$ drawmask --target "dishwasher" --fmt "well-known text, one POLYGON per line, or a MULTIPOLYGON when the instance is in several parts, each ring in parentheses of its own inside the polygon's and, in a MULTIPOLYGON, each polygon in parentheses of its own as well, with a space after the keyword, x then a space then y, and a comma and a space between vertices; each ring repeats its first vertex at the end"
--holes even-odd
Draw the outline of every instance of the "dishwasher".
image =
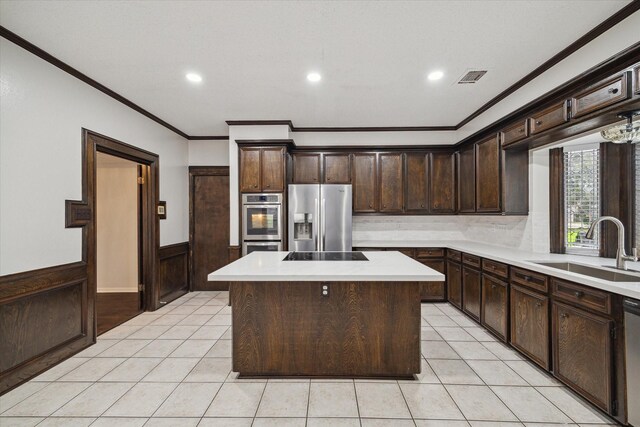
POLYGON ((628 423, 634 426, 640 427, 640 394, 640 300, 624 297, 623 302, 625 321, 626 370, 627 378, 627 395, 628 423))

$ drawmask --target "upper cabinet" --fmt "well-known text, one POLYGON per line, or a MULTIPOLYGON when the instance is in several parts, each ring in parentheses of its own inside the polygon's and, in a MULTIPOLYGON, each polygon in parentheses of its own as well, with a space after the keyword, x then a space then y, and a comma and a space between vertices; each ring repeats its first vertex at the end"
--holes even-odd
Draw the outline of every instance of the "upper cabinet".
POLYGON ((501 138, 504 146, 506 146, 524 139, 529 136, 527 121, 523 121, 517 122, 505 128, 501 133, 501 138))
POLYGON ((472 213, 476 211, 476 147, 474 143, 461 149, 457 154, 458 186, 458 207, 460 213, 472 213))
POLYGON ((321 163, 321 154, 313 154, 299 153, 293 155, 293 183, 300 184, 319 184, 321 179, 321 171, 320 167, 321 163))
POLYGON ((500 168, 500 146, 497 135, 490 138, 476 143, 476 208, 477 212, 501 212, 501 194, 500 187, 501 183, 500 168))
POLYGON ((572 118, 577 118, 582 116, 627 99, 631 95, 628 85, 628 73, 624 73, 610 79, 603 81, 580 92, 571 99, 572 118))
POLYGON ((379 181, 378 188, 380 189, 379 206, 380 212, 391 213, 403 212, 403 159, 401 153, 381 153, 379 156, 379 181))
POLYGON ((530 135, 534 135, 560 125, 568 121, 568 102, 566 100, 562 102, 545 109, 533 115, 529 120, 530 135))
POLYGON ((455 172, 455 154, 448 152, 433 152, 430 156, 430 211, 433 213, 455 213, 456 209, 455 185, 456 181, 455 172))
POLYGON ((428 179, 429 175, 428 168, 428 154, 424 153, 407 153, 405 156, 405 211, 409 213, 424 213, 428 212, 428 179))
POLYGON ((353 157, 352 181, 353 187, 352 192, 353 196, 353 213, 370 213, 378 211, 377 184, 377 153, 355 153, 353 157))
POLYGON ((351 168, 350 155, 342 153, 331 153, 329 154, 324 154, 324 183, 329 184, 347 184, 351 183, 351 168))
POLYGON ((253 146, 244 146, 240 148, 240 191, 248 193, 273 192, 283 193, 285 189, 285 166, 286 148, 283 146, 271 146, 267 147, 253 146))
POLYGON ((351 183, 351 167, 350 154, 346 153, 294 153, 292 156, 293 163, 292 168, 292 183, 297 184, 317 184, 321 183, 330 184, 347 184, 351 183))

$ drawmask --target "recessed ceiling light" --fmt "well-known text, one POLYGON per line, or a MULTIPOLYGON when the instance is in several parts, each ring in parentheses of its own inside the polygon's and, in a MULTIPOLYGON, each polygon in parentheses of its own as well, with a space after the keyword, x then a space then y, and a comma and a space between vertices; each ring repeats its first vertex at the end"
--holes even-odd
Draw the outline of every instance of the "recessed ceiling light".
POLYGON ((427 78, 432 81, 438 80, 442 78, 444 75, 445 74, 441 71, 434 71, 429 74, 428 74, 427 78))
POLYGON ((307 75, 307 80, 309 80, 311 82, 319 82, 321 79, 322 78, 320 74, 316 72, 312 72, 307 75))
POLYGON ((187 73, 185 77, 186 77, 187 80, 194 83, 198 83, 202 81, 202 77, 198 74, 194 73, 187 73))

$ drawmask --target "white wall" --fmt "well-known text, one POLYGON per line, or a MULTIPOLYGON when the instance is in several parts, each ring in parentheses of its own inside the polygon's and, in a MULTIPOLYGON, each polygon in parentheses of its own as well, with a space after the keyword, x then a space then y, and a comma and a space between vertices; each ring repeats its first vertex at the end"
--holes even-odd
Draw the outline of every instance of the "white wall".
POLYGON ((239 220, 240 210, 239 203, 238 148, 236 140, 257 139, 289 139, 289 127, 286 125, 269 125, 267 126, 229 126, 229 139, 228 143, 229 149, 230 196, 230 246, 236 246, 240 244, 239 220))
POLYGON ((64 229, 64 199, 81 199, 81 131, 83 127, 160 155, 160 200, 167 200, 168 218, 160 222, 160 244, 164 245, 188 240, 188 146, 186 140, 75 78, 2 38, 0 42, 0 275, 73 262, 81 260, 81 229, 64 229))
POLYGON ((229 166, 229 144, 227 140, 190 140, 188 143, 188 152, 189 166, 229 166))
POLYGON ((96 176, 96 222, 97 246, 96 250, 97 266, 97 292, 138 292, 138 201, 137 164, 130 161, 118 159, 102 153, 98 153, 96 176))

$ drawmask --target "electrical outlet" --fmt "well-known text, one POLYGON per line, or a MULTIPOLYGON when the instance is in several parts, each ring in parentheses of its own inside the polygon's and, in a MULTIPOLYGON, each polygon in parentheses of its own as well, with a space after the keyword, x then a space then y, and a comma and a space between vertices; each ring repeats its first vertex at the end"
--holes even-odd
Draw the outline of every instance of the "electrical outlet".
POLYGON ((326 297, 330 296, 329 295, 329 285, 325 283, 321 285, 321 296, 326 297))

